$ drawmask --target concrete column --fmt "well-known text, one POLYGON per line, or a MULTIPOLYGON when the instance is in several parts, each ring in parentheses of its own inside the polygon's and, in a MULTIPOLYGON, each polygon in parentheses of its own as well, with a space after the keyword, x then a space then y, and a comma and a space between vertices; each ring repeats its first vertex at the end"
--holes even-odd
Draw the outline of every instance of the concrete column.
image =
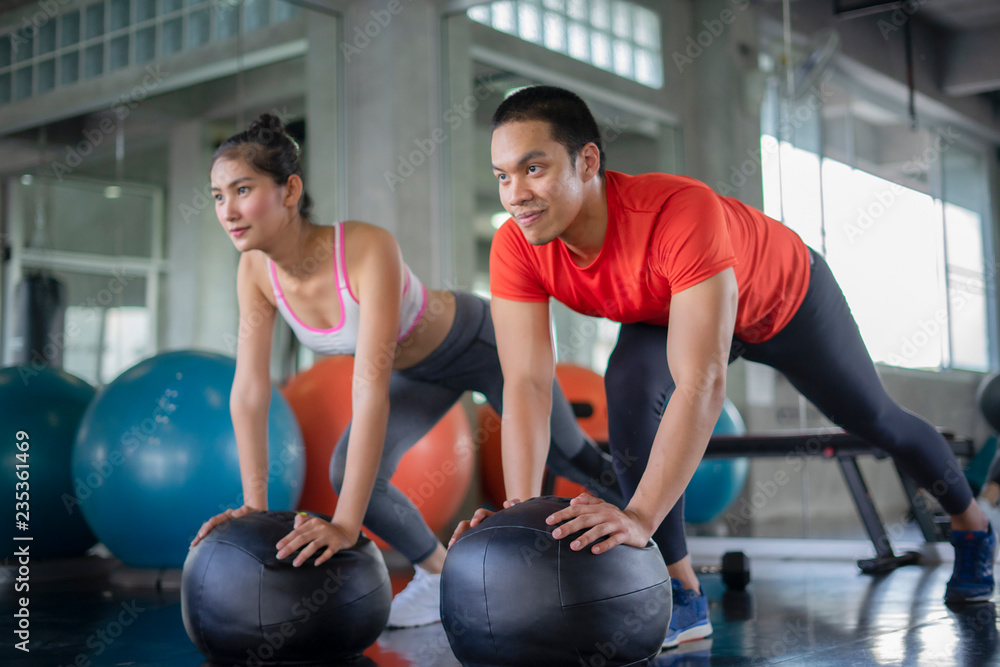
POLYGON ((693 13, 690 36, 681 52, 691 58, 691 62, 682 62, 684 76, 694 78, 689 119, 686 129, 687 174, 704 181, 717 190, 756 207, 762 207, 761 171, 759 163, 760 129, 759 97, 751 85, 757 61, 757 32, 755 12, 746 0, 705 0, 692 4, 693 13), (739 170, 747 159, 756 160, 756 171, 749 176, 734 177, 733 169, 739 170))
POLYGON ((308 49, 305 56, 306 66, 306 87, 305 96, 308 144, 306 159, 308 191, 314 202, 314 220, 321 224, 331 224, 345 218, 347 213, 345 161, 342 156, 341 111, 343 103, 337 98, 340 74, 338 70, 340 34, 337 20, 332 17, 323 16, 307 22, 308 49))
POLYGON ((200 121, 193 121, 176 126, 171 130, 168 171, 169 175, 166 220, 168 272, 166 280, 166 306, 165 331, 161 333, 165 349, 195 347, 235 355, 234 334, 238 325, 238 303, 236 293, 236 273, 238 254, 227 236, 219 227, 208 188, 210 156, 200 121))
POLYGON ((435 288, 451 277, 451 251, 442 217, 441 181, 448 127, 441 108, 441 36, 439 11, 429 0, 359 0, 348 6, 340 49, 346 90, 348 217, 376 224, 395 233, 407 262, 426 284, 435 288))

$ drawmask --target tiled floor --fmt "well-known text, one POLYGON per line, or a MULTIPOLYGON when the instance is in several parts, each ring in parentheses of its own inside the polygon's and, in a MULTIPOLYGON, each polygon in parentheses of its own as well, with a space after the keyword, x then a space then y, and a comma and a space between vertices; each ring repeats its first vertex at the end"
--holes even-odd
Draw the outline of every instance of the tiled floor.
MULTIPOLYGON (((998 665, 996 608, 993 601, 958 610, 945 607, 941 599, 951 566, 904 567, 887 576, 875 578, 860 574, 854 564, 846 561, 753 560, 752 582, 745 593, 726 591, 716 573, 701 576, 709 600, 714 636, 659 655, 654 667, 769 664, 822 666, 831 665, 998 665)), ((0 596, 0 665, 40 667, 118 665, 208 666, 186 636, 181 620, 179 593, 113 588, 104 577, 92 577, 74 582, 33 584, 30 593, 30 654, 14 649, 15 603, 12 583, 4 582, 0 596)), ((386 631, 358 665, 448 667, 459 664, 451 652, 441 625, 421 629, 386 631)), ((406 574, 393 577, 396 591, 405 584, 406 574)))

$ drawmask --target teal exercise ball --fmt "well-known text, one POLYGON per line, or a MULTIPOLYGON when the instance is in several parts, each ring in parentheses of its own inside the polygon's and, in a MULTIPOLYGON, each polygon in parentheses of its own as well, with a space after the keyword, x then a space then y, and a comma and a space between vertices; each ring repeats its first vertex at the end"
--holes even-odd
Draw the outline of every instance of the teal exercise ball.
POLYGON ((0 519, 5 537, 0 557, 7 558, 27 549, 30 559, 72 557, 82 555, 96 543, 97 539, 72 501, 73 487, 71 460, 74 438, 83 415, 96 390, 85 381, 64 371, 46 367, 12 366, 0 369, 0 422, 3 426, 3 447, 0 451, 0 467, 4 499, 0 506, 0 519))
MULTIPOLYGON (((746 483, 749 469, 749 458, 730 458, 716 459, 704 459, 699 465, 685 492, 684 511, 685 521, 689 523, 706 523, 715 519, 731 505, 738 497, 746 483)), ((734 405, 726 398, 723 409, 713 431, 713 436, 722 435, 743 435, 746 431, 742 418, 734 405)))
POLYGON ((994 430, 1000 431, 1000 374, 993 374, 986 377, 982 380, 978 389, 976 398, 978 406, 984 418, 994 430))
MULTIPOLYGON (((244 504, 238 454, 229 408, 236 360, 219 354, 199 351, 173 351, 147 358, 124 372, 98 394, 83 417, 73 452, 73 474, 77 481, 76 500, 93 531, 115 556, 131 566, 147 568, 182 567, 191 541, 204 520, 223 511, 244 504)), ((270 510, 294 510, 306 477, 303 438, 294 414, 280 392, 272 386, 268 422, 268 501, 270 510)))

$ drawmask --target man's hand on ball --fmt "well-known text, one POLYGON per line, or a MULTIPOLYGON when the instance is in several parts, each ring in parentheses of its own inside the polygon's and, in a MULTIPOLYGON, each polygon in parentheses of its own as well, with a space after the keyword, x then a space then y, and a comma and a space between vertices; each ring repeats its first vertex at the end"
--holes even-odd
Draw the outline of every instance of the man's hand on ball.
POLYGON ((341 525, 302 513, 298 513, 295 518, 294 529, 277 543, 277 558, 284 559, 302 548, 292 563, 296 567, 300 566, 314 554, 324 549, 316 559, 314 565, 321 565, 339 551, 351 547, 358 541, 359 531, 349 531, 341 525))
POLYGON ((562 524, 555 528, 552 534, 554 538, 561 539, 582 531, 586 531, 571 543, 570 548, 576 551, 581 550, 594 543, 590 551, 595 554, 605 553, 621 543, 640 548, 645 547, 651 537, 652 531, 645 527, 637 514, 628 508, 624 510, 586 493, 582 493, 571 501, 570 506, 551 515, 545 520, 548 525, 562 524), (603 537, 608 537, 598 544, 594 544, 603 537))

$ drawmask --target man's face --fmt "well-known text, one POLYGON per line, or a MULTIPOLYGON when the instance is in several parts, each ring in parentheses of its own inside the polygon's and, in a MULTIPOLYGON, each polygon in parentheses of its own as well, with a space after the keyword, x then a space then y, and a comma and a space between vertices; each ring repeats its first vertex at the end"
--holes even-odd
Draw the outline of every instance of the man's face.
POLYGON ((544 245, 561 236, 579 214, 583 201, 582 159, 578 159, 573 163, 566 148, 552 138, 549 123, 542 121, 507 122, 493 131, 491 151, 493 170, 498 180, 500 199, 507 212, 514 218, 526 240, 533 245, 544 245))

